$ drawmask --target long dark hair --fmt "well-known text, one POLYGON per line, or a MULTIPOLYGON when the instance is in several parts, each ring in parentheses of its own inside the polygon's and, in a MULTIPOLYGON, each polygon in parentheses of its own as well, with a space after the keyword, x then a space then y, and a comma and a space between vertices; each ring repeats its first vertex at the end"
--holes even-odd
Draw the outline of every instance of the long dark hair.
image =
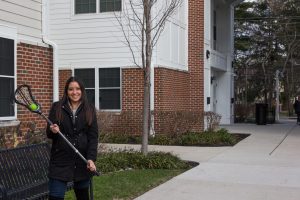
POLYGON ((71 82, 76 82, 79 84, 81 91, 81 103, 83 107, 83 112, 85 112, 85 114, 86 120, 89 126, 92 124, 94 113, 94 108, 89 104, 85 88, 81 80, 76 77, 71 76, 66 82, 65 84, 64 91, 62 98, 59 102, 58 104, 58 108, 56 110, 56 116, 59 121, 62 121, 63 118, 62 111, 61 107, 69 101, 68 96, 68 88, 71 82))

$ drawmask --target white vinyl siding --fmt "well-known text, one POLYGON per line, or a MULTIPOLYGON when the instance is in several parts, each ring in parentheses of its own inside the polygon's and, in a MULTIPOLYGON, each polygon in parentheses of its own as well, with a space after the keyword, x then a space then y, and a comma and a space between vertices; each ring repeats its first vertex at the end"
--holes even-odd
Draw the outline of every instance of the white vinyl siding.
MULTIPOLYGON (((59 67, 64 69, 69 68, 94 68, 95 66, 106 67, 130 67, 135 66, 133 60, 132 55, 128 47, 124 42, 125 41, 123 33, 113 13, 111 12, 97 13, 79 14, 74 14, 74 0, 50 0, 50 14, 49 39, 56 43, 58 46, 59 67)), ((187 21, 181 16, 186 16, 186 13, 174 16, 166 26, 174 26, 168 32, 164 32, 166 38, 172 38, 165 47, 154 50, 153 55, 160 59, 153 59, 153 66, 161 65, 167 67, 171 67, 175 69, 186 69, 187 57, 187 21), (164 56, 166 52, 173 51, 172 55, 164 56), (175 42, 177 45, 170 45, 175 42)), ((138 59, 140 59, 140 52, 134 49, 138 59)), ((179 11, 185 12, 185 6, 179 11)), ((137 41, 137 38, 129 38, 133 41, 137 41)), ((122 6, 127 2, 122 1, 122 6)), ((159 41, 165 41, 163 39, 159 41)))
POLYGON ((95 66, 116 67, 120 67, 120 62, 124 66, 132 66, 132 58, 128 48, 122 41, 124 38, 123 34, 118 27, 118 24, 113 13, 103 13, 79 15, 75 15, 72 11, 73 6, 72 4, 73 0, 52 0, 50 3, 50 17, 49 38, 58 45, 59 61, 59 67, 67 68, 70 67, 85 67, 90 68, 95 66))
POLYGON ((42 0, 7 0, 5 1, 0 1, 0 25, 4 25, 17 28, 18 32, 18 40, 23 40, 32 42, 37 43, 42 43, 42 14, 41 12, 42 8, 42 0))
POLYGON ((188 58, 188 23, 187 14, 188 10, 187 6, 187 1, 183 0, 181 6, 177 12, 168 20, 166 24, 163 32, 159 40, 157 47, 157 64, 165 67, 169 67, 173 69, 187 70, 188 61, 187 56, 188 58))

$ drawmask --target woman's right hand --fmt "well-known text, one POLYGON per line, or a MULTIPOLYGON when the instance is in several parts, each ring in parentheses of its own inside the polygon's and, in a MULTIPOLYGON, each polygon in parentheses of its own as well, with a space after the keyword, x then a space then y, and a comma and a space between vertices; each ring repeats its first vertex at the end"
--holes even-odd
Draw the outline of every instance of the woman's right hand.
POLYGON ((53 124, 51 125, 50 126, 50 130, 55 134, 59 132, 60 130, 59 131, 59 126, 57 124, 53 124))

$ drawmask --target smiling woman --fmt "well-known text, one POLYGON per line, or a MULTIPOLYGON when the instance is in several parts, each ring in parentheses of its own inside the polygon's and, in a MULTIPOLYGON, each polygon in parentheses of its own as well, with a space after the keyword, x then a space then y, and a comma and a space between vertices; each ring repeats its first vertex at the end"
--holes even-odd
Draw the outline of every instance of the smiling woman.
POLYGON ((67 92, 68 94, 70 106, 73 112, 74 110, 76 111, 81 102, 81 97, 82 95, 81 88, 78 83, 79 82, 74 81, 69 84, 67 92))
POLYGON ((77 199, 89 199, 89 193, 90 179, 93 173, 96 169, 95 163, 97 155, 98 135, 98 129, 95 109, 93 105, 89 103, 87 97, 85 89, 81 81, 75 77, 70 77, 66 82, 63 96, 61 100, 53 104, 49 114, 49 118, 54 124, 47 127, 47 134, 48 138, 52 139, 52 147, 50 159, 49 176, 49 200, 57 200, 64 199, 64 195, 67 187, 67 182, 74 181, 74 190, 77 199), (88 161, 84 162, 76 154, 58 135, 59 132, 63 133, 64 135, 83 156, 88 161))

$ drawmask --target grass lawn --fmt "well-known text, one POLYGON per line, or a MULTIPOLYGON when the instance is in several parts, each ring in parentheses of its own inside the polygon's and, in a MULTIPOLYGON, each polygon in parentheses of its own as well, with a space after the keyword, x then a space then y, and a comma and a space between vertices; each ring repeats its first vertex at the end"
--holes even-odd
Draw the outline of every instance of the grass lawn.
MULTIPOLYGON (((168 180, 184 172, 186 170, 175 170, 153 169, 148 169, 144 170, 129 170, 112 173, 103 175, 99 177, 93 177, 94 191, 94 200, 102 199, 101 200, 126 199, 133 199, 138 196, 168 180)), ((69 191, 66 195, 66 200, 76 200, 75 195, 73 191, 69 191)))

